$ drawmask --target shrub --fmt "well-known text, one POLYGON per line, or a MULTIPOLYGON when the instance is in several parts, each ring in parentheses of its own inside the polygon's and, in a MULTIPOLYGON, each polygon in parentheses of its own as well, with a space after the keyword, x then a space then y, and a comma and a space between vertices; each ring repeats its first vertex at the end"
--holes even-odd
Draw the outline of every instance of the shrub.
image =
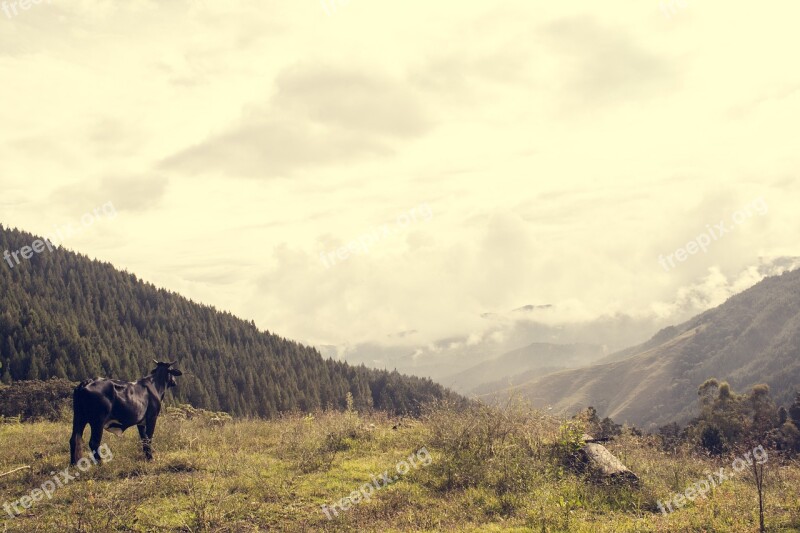
POLYGON ((39 420, 56 421, 69 418, 71 410, 71 397, 76 384, 65 379, 53 378, 47 381, 34 380, 13 382, 10 386, 0 389, 0 416, 9 417, 18 417, 23 421, 35 421, 39 420))
POLYGON ((284 444, 283 455, 289 459, 294 461, 301 472, 308 473, 320 470, 329 470, 337 454, 351 449, 358 441, 372 439, 372 433, 369 427, 365 426, 359 414, 351 408, 344 412, 331 411, 305 415, 286 415, 282 418, 285 427, 280 438, 284 444))
POLYGON ((658 432, 662 451, 667 451, 675 454, 682 440, 682 431, 680 427, 677 423, 673 422, 672 423, 659 427, 658 432))
POLYGON ((463 408, 448 403, 426 409, 423 418, 430 432, 429 438, 430 446, 439 452, 437 460, 427 470, 430 474, 430 482, 435 490, 448 491, 475 488, 485 488, 498 497, 498 511, 505 516, 512 515, 525 499, 519 496, 531 490, 547 465, 549 449, 547 443, 555 438, 557 431, 555 423, 538 412, 521 405, 511 403, 502 409, 479 404, 472 404, 463 408))
POLYGON ((585 443, 585 426, 582 420, 579 418, 566 421, 559 427, 558 437, 551 447, 551 456, 553 460, 565 466, 573 467, 578 465, 581 461, 579 452, 585 443))
POLYGON ((176 406, 169 406, 165 408, 165 415, 173 419, 190 420, 200 420, 209 425, 223 425, 233 420, 231 415, 223 411, 216 412, 194 407, 188 404, 180 404, 176 406))
POLYGON ((702 430, 701 437, 701 447, 714 456, 722 454, 726 447, 724 436, 718 427, 709 425, 702 430))
POLYGON ((786 452, 791 455, 800 451, 800 432, 794 422, 787 420, 780 428, 773 430, 770 434, 770 440, 776 449, 786 452))

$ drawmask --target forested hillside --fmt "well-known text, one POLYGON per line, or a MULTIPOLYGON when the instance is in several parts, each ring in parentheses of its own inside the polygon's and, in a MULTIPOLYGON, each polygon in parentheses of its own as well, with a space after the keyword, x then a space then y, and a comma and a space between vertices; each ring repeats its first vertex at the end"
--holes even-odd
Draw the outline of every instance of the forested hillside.
MULTIPOLYGON (((139 280, 135 275, 117 270, 112 266, 60 248, 36 254, 12 268, 5 261, 0 267, 0 376, 3 382, 60 377, 76 381, 97 376, 134 380, 150 371, 153 360, 177 360, 184 373, 174 394, 176 401, 239 415, 272 416, 284 411, 345 407, 347 392, 351 392, 357 409, 379 408, 396 413, 416 413, 421 403, 452 394, 430 380, 358 367, 321 357, 315 349, 258 329, 253 324, 139 280)), ((0 251, 15 251, 30 245, 38 237, 0 225, 0 251)))

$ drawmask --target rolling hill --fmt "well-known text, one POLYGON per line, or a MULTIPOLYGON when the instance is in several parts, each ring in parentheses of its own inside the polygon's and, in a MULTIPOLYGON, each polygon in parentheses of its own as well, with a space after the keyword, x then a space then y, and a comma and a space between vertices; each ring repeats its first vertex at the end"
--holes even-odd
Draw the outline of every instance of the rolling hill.
POLYGON ((684 422, 693 416, 697 400, 696 390, 707 378, 714 377, 729 381, 734 390, 743 391, 759 383, 768 383, 778 404, 788 404, 800 385, 800 269, 764 279, 749 289, 728 299, 724 304, 705 312, 682 324, 664 329, 647 342, 609 357, 605 363, 553 373, 512 387, 499 387, 486 396, 516 394, 529 399, 536 405, 552 407, 555 411, 570 414, 590 405, 594 406, 600 415, 650 428, 674 421, 684 422))

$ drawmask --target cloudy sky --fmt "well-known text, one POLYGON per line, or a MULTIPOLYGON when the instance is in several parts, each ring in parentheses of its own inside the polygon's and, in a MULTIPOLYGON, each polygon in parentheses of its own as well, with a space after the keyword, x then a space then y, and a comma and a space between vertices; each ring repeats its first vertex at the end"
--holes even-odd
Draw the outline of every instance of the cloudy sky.
POLYGON ((80 228, 62 244, 135 273, 148 281, 241 316, 282 335, 318 345, 350 346, 362 343, 420 346, 442 339, 497 334, 494 317, 526 305, 553 305, 535 319, 555 324, 585 322, 617 314, 671 321, 686 317, 759 280, 776 258, 800 256, 800 150, 800 81, 797 1, 761 3, 699 0, 602 2, 355 0, 230 1, 54 0, 22 9, 5 2, 0 15, 0 223, 43 235, 72 223, 80 228), (99 215, 85 228, 80 217, 110 202, 117 216, 99 215), (698 251, 696 244, 722 220, 729 230, 698 251))

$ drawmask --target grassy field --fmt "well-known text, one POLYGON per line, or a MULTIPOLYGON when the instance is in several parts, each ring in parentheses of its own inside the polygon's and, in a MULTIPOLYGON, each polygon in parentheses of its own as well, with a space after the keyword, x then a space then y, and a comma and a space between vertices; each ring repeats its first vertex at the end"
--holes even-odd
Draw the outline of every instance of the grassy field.
MULTIPOLYGON (((726 481, 707 495, 664 517, 655 505, 731 463, 732 458, 710 459, 681 450, 671 455, 660 450, 654 438, 625 434, 607 447, 641 477, 639 487, 601 485, 563 465, 575 448, 581 428, 554 420, 532 410, 474 408, 464 413, 439 407, 419 421, 390 419, 380 415, 362 416, 352 412, 287 417, 272 421, 240 420, 221 422, 202 417, 161 416, 154 439, 155 461, 144 462, 135 429, 120 437, 106 433, 104 440, 113 454, 113 460, 80 473, 80 477, 61 485, 13 519, 4 511, 0 528, 4 531, 562 531, 576 532, 673 531, 758 531, 757 496, 747 471, 726 481), (334 504, 384 472, 396 480, 378 489, 363 489, 370 497, 327 517, 320 506, 334 504)), ((68 467, 69 423, 0 424, 0 474, 24 465, 31 467, 0 477, 0 504, 21 499, 68 467)), ((800 531, 800 464, 769 454, 766 479, 766 519, 768 531, 800 531)))

